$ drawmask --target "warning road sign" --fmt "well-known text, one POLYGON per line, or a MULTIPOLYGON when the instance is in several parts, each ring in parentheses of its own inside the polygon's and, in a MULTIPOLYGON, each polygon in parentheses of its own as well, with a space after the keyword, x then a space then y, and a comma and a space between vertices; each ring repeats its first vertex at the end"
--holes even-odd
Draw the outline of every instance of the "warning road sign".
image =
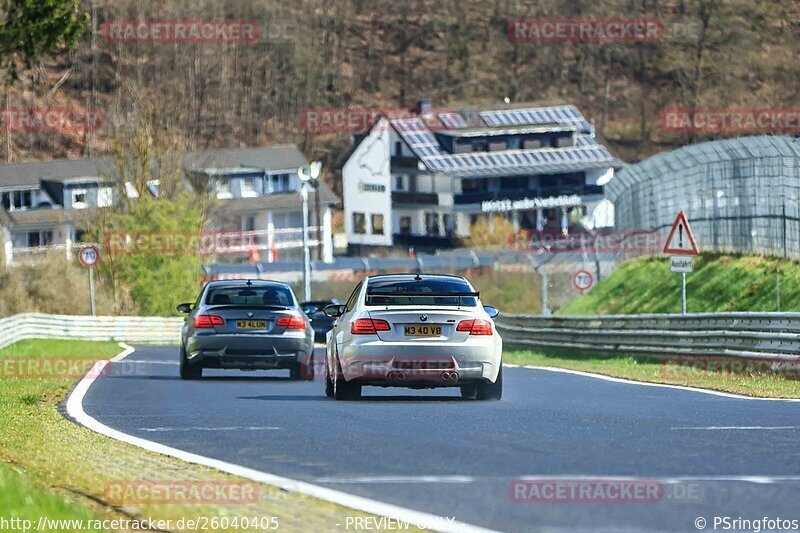
POLYGON ((681 210, 677 216, 666 242, 663 251, 666 254, 679 255, 699 255, 699 251, 687 220, 685 213, 681 210))

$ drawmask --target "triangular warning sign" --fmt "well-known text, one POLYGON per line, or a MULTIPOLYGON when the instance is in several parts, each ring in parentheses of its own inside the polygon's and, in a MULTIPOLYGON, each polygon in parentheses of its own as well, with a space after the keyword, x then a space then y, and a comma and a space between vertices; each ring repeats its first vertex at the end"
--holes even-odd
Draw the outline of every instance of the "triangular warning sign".
POLYGON ((663 253, 674 255, 699 255, 699 251, 687 220, 685 213, 682 209, 677 216, 671 230, 664 247, 663 253))

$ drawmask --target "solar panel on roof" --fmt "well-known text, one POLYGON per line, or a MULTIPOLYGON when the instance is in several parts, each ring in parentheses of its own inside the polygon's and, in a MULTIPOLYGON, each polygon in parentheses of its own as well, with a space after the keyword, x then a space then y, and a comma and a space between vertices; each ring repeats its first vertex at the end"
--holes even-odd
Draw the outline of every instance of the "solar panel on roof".
POLYGON ((556 123, 577 127, 581 131, 588 132, 592 131, 592 126, 580 113, 575 106, 569 105, 565 106, 559 106, 479 112, 479 114, 486 124, 491 127, 499 126, 541 124, 556 123))
POLYGON ((460 128, 467 127, 467 123, 461 115, 457 113, 439 113, 438 116, 440 120, 445 127, 449 129, 460 128))

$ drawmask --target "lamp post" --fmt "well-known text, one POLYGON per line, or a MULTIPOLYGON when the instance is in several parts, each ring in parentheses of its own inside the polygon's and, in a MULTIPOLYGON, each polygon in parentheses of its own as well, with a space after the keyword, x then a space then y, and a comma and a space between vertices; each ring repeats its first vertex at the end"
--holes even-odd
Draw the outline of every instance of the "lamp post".
POLYGON ((318 179, 321 169, 321 162, 316 161, 307 166, 298 168, 298 174, 301 184, 302 212, 303 224, 303 270, 304 300, 308 302, 311 298, 311 278, 310 253, 308 240, 309 222, 308 199, 308 187, 316 189, 318 185, 318 179))

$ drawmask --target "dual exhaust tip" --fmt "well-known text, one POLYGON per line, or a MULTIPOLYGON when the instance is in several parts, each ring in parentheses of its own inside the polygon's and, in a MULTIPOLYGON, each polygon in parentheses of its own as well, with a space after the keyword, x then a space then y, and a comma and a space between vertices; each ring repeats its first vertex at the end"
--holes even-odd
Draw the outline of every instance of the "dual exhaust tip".
MULTIPOLYGON (((406 380, 406 375, 404 372, 396 371, 392 371, 388 373, 387 378, 390 380, 406 380)), ((458 380, 458 373, 446 371, 447 372, 443 372, 440 376, 443 381, 454 381, 458 380)))

